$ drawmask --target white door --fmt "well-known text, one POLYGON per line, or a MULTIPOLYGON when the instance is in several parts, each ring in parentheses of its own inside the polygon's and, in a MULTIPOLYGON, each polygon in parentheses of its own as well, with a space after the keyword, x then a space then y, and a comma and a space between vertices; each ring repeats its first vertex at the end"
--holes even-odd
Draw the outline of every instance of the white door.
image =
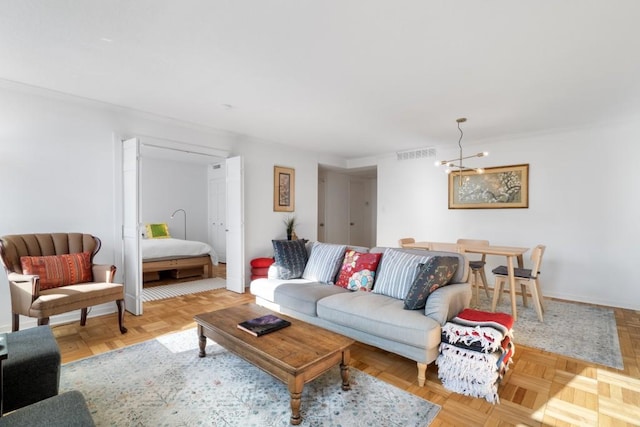
POLYGON ((223 177, 209 180, 209 221, 210 243, 218 257, 218 261, 226 263, 226 179, 223 177))
POLYGON ((139 240, 140 214, 139 200, 140 184, 139 139, 133 138, 122 142, 122 178, 123 210, 122 214, 123 222, 122 233, 125 298, 126 309, 136 315, 142 315, 142 302, 141 295, 142 273, 140 262, 141 257, 139 240))
POLYGON ((325 195, 326 188, 324 176, 318 179, 318 217, 317 240, 320 242, 326 242, 325 231, 325 201, 326 193, 325 195))
POLYGON ((244 239, 243 176, 243 165, 241 157, 226 158, 226 211, 227 237, 226 241, 227 263, 227 289, 239 293, 245 293, 245 272, 244 239))
POLYGON ((362 181, 350 179, 349 184, 349 244, 359 246, 368 246, 369 242, 365 235, 365 222, 364 218, 365 198, 364 192, 365 188, 364 184, 362 181))

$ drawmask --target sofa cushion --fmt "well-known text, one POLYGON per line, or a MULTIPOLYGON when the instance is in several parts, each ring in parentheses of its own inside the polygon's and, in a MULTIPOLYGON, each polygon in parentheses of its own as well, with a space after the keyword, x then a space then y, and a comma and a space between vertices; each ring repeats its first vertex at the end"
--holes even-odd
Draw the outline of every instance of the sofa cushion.
POLYGON ((302 277, 309 280, 321 283, 328 283, 333 284, 334 280, 343 260, 346 249, 346 245, 342 245, 314 242, 311 251, 310 256, 306 264, 302 277))
POLYGON ((91 254, 87 252, 40 257, 24 256, 20 258, 23 274, 30 275, 38 275, 40 278, 40 289, 43 290, 80 283, 84 283, 93 281, 93 276, 91 262, 91 254))
POLYGON ((419 265, 426 263, 430 256, 420 256, 389 248, 384 253, 381 260, 377 278, 373 290, 374 293, 380 294, 403 300, 408 292, 417 274, 419 265))
POLYGON ((317 302, 322 299, 328 296, 343 293, 349 293, 349 291, 341 287, 319 283, 295 284, 297 283, 284 283, 275 289, 274 296, 274 302, 283 307, 311 316, 317 316, 317 302))
POLYGON ((426 263, 422 265, 407 294, 404 301, 404 308, 410 310, 424 309, 428 296, 437 289, 448 284, 458 267, 458 260, 456 257, 436 256, 432 256, 426 263))
POLYGON ((370 291, 373 287, 376 273, 382 254, 378 254, 364 253, 353 250, 347 250, 345 254, 341 269, 335 285, 351 290, 361 290, 370 291))
POLYGON ((278 268, 278 279, 292 279, 302 277, 307 261, 307 253, 304 240, 273 240, 272 243, 274 250, 275 260, 275 264, 278 268))
MULTIPOLYGON (((275 292, 277 288, 287 283, 293 283, 302 284, 311 283, 310 281, 301 278, 295 279, 289 279, 287 280, 270 277, 268 278, 258 278, 252 281, 250 285, 250 291, 252 295, 270 302, 275 302, 275 292)), ((274 266, 269 268, 275 268, 274 266)))
POLYGON ((367 292, 349 292, 325 297, 318 301, 317 308, 318 317, 331 322, 382 338, 424 349, 426 343, 440 343, 441 326, 433 319, 424 315, 423 311, 403 310, 403 301, 383 295, 367 292))

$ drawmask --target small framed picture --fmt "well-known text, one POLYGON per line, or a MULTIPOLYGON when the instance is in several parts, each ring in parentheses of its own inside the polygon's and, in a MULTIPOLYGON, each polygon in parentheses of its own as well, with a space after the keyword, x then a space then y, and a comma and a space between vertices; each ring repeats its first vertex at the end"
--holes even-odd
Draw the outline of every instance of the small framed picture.
POLYGON ((279 166, 274 166, 274 211, 279 212, 293 212, 295 209, 295 169, 279 166))

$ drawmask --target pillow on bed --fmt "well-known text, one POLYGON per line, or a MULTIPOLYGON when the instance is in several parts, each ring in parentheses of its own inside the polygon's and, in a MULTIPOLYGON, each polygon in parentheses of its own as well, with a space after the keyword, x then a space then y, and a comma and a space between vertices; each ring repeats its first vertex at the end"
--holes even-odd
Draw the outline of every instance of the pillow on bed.
POLYGON ((146 224, 146 238, 169 238, 171 237, 169 233, 168 227, 166 223, 162 223, 158 224, 146 224))

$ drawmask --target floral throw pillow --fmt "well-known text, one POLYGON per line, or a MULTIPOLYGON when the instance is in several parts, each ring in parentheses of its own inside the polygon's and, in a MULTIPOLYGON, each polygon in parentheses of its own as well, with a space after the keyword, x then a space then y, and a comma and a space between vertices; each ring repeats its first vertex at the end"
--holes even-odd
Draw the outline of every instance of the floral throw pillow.
POLYGON ((416 277, 404 300, 404 309, 411 310, 423 309, 426 305, 426 302, 429 295, 439 288, 447 285, 455 273, 458 267, 458 258, 445 256, 433 256, 426 261, 420 268, 416 277))
POLYGON ((373 287, 376 272, 382 253, 363 253, 352 250, 347 250, 344 259, 336 285, 352 290, 359 290, 370 291, 373 287))

